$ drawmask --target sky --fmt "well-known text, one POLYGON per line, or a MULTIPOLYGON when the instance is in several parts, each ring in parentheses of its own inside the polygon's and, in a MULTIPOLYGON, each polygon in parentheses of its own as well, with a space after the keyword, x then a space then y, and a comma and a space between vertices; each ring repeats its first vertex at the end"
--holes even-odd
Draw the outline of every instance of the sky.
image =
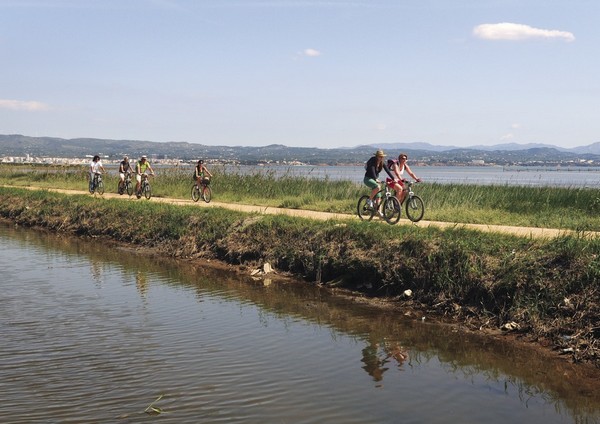
POLYGON ((0 0, 0 134, 73 138, 99 138, 156 141, 181 141, 209 145, 252 146, 279 145, 330 148, 372 144, 421 142, 444 146, 544 143, 569 148, 600 142, 600 24, 600 1, 594 0, 0 0))

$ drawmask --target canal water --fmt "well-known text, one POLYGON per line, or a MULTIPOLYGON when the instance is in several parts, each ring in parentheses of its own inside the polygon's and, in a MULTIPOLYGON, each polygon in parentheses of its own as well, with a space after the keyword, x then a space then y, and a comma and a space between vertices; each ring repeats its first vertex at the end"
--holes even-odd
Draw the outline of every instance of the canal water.
POLYGON ((107 423, 120 422, 209 423, 403 423, 600 423, 600 374, 544 356, 531 349, 459 332, 417 316, 408 317, 398 312, 376 310, 351 299, 330 296, 326 291, 304 284, 256 280, 187 262, 177 262, 149 257, 132 249, 116 248, 99 239, 91 241, 62 237, 0 223, 0 333, 0 423, 107 423))

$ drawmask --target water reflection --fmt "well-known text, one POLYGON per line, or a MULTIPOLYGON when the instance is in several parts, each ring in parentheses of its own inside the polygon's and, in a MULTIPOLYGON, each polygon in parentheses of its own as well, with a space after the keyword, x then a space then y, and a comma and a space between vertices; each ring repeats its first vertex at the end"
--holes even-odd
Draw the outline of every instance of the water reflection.
POLYGON ((391 343, 388 340, 376 341, 369 339, 366 346, 362 350, 362 358, 361 360, 364 364, 363 369, 372 377, 374 381, 379 382, 383 380, 383 374, 388 370, 389 366, 395 366, 400 368, 404 362, 408 357, 408 353, 400 346, 399 342, 391 343))
MULTIPOLYGON (((92 403, 101 410, 141 411, 162 392, 167 393, 158 406, 172 412, 159 418, 171 422, 225 422, 394 422, 399 413, 416 422, 500 422, 526 419, 530 422, 599 422, 598 373, 555 360, 526 347, 454 331, 449 327, 404 317, 398 312, 376 310, 353 299, 335 297, 317 287, 281 282, 268 285, 218 269, 207 268, 192 262, 176 262, 143 256, 133 251, 31 231, 13 231, 0 226, 0 235, 11 247, 3 255, 19 255, 36 250, 30 269, 42 266, 49 274, 81 276, 65 282, 71 290, 48 296, 58 289, 31 271, 26 288, 8 285, 14 276, 5 273, 0 309, 5 344, 0 353, 0 393, 15 393, 5 400, 0 417, 9 422, 61 421, 60 410, 81 403, 72 421, 98 421, 104 411, 83 411, 92 403), (14 415, 26 403, 47 408, 36 416, 14 415), (480 408, 473 412, 473 398, 480 408)), ((135 412, 122 412, 123 419, 136 422, 144 418, 135 412)))

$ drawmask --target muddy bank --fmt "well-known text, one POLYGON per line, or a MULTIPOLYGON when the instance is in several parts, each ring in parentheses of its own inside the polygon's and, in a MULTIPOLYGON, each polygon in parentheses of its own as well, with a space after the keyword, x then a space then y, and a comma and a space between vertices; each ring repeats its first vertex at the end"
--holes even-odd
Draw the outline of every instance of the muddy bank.
POLYGON ((560 237, 551 241, 477 232, 462 228, 446 229, 385 226, 360 222, 334 221, 323 222, 284 216, 265 216, 222 209, 98 199, 87 196, 69 196, 53 193, 0 188, 0 216, 22 225, 43 227, 53 231, 88 237, 104 237, 120 242, 152 248, 169 257, 221 261, 249 272, 269 263, 276 271, 329 287, 356 291, 371 299, 383 299, 400 309, 421 311, 478 331, 501 331, 543 343, 556 354, 577 362, 586 362, 600 367, 598 339, 600 335, 600 265, 597 260, 600 249, 600 241, 574 236, 560 237))

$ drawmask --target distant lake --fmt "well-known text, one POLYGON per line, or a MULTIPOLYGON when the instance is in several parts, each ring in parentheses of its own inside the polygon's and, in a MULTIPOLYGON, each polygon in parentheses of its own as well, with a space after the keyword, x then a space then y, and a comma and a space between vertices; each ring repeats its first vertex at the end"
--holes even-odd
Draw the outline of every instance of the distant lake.
MULTIPOLYGON (((412 169, 414 173, 425 181, 446 184, 512 185, 531 186, 576 187, 600 188, 600 167, 519 167, 479 166, 429 166, 425 167, 413 166, 412 169)), ((332 180, 348 180, 361 183, 365 173, 363 166, 290 166, 280 165, 258 166, 237 166, 233 165, 219 166, 209 165, 209 169, 221 170, 226 173, 232 173, 249 174, 257 172, 272 172, 275 178, 286 175, 295 176, 307 176, 321 179, 328 178, 332 180)), ((381 177, 386 173, 382 172, 381 177)))

